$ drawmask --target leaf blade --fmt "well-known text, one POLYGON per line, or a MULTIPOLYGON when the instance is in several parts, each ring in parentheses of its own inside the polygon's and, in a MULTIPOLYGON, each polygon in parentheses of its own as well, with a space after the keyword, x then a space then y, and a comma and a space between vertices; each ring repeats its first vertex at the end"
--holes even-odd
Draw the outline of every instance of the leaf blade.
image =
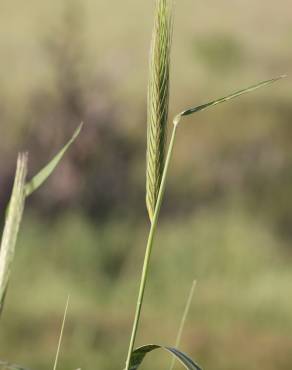
POLYGON ((69 305, 70 295, 68 295, 65 307, 63 318, 60 331, 58 343, 56 352, 55 359, 53 367, 53 370, 56 370, 57 368, 60 352, 63 336, 68 310, 69 305))
POLYGON ((180 121, 183 116, 187 116, 207 109, 219 104, 223 103, 236 98, 240 96, 254 91, 258 89, 269 85, 282 79, 287 77, 286 75, 282 75, 280 76, 272 79, 266 80, 256 84, 240 90, 223 97, 204 104, 188 109, 183 111, 177 115, 175 117, 173 121, 176 126, 180 121))
POLYGON ((159 349, 165 350, 177 358, 187 370, 202 370, 200 366, 195 363, 191 358, 182 352, 177 349, 172 347, 164 346, 153 344, 149 344, 138 348, 134 351, 133 351, 130 363, 130 370, 137 370, 143 361, 146 355, 154 350, 159 349))
POLYGON ((40 187, 52 173, 59 163, 67 151, 74 142, 78 136, 83 126, 82 122, 78 127, 73 134, 71 138, 53 158, 50 162, 41 169, 25 186, 25 194, 27 198, 30 195, 40 187))
MULTIPOLYGON (((197 284, 197 280, 193 280, 191 288, 186 301, 185 307, 180 324, 175 343, 175 346, 176 348, 180 346, 182 335, 185 325, 190 309, 194 293, 195 288, 197 284)), ((175 363, 175 357, 173 357, 171 362, 169 370, 173 370, 175 363)))

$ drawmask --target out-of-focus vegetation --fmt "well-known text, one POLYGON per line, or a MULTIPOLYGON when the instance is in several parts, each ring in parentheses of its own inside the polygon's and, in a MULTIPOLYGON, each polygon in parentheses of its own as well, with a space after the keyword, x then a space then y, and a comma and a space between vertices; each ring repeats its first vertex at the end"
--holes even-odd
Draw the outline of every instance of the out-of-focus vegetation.
MULTIPOLYGON (((0 207, 2 217, 9 196, 17 150, 29 149, 31 173, 42 166, 70 134, 80 121, 85 121, 85 128, 73 149, 48 184, 32 197, 19 240, 16 260, 0 330, 0 357, 39 370, 52 366, 66 298, 70 291, 71 301, 60 365, 65 368, 117 368, 125 357, 148 224, 145 206, 146 85, 148 66, 148 52, 154 2, 127 0, 115 3, 115 12, 108 1, 75 0, 42 2, 31 0, 25 3, 2 0, 0 4, 0 118, 1 122, 0 207)), ((292 100, 290 82, 284 80, 281 84, 187 120, 179 134, 160 225, 143 314, 140 341, 173 344, 183 306, 180 302, 185 296, 193 279, 199 280, 194 301, 181 348, 209 369, 287 370, 291 368, 292 299, 290 295, 292 276, 291 228, 292 210, 292 166, 291 143, 292 100), (178 292, 183 286, 186 293, 182 296, 178 292)), ((291 71, 291 5, 289 1, 267 5, 263 0, 213 3, 186 0, 177 4, 172 63, 171 116, 185 108, 258 81, 291 71)), ((158 355, 156 365, 168 366, 168 358, 158 355)))

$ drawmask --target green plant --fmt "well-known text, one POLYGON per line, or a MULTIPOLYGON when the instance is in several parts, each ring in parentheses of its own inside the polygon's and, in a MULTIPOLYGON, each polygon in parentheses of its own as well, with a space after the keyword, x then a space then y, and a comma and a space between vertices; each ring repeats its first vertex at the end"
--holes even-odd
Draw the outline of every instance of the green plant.
MULTIPOLYGON (((150 73, 148 89, 148 117, 147 140, 147 157, 146 204, 150 220, 150 228, 145 253, 135 314, 126 361, 126 370, 136 370, 142 362, 146 355, 156 349, 163 349, 177 358, 188 370, 200 370, 199 366, 186 355, 176 348, 154 344, 150 344, 134 349, 142 310, 146 285, 149 272, 149 266, 161 207, 165 190, 168 172, 173 152, 177 131, 183 117, 193 114, 248 93, 277 81, 284 76, 265 81, 215 100, 183 111, 174 117, 170 142, 166 151, 166 133, 168 117, 170 57, 173 16, 172 0, 157 0, 150 60, 150 73)), ((0 281, 1 293, 0 300, 2 306, 9 278, 9 274, 14 255, 15 245, 26 197, 38 188, 52 172, 66 151, 78 135, 80 128, 61 151, 30 183, 25 184, 27 168, 27 157, 22 154, 19 158, 15 179, 15 183, 10 204, 8 209, 1 247, 0 262, 3 272, 0 281)), ((3 366, 13 369, 19 369, 20 367, 3 363, 3 366)), ((54 368, 56 368, 60 345, 58 349, 54 368)), ((178 338, 182 335, 180 329, 178 338)))
MULTIPOLYGON (((151 223, 145 253, 135 314, 129 346, 126 362, 126 370, 135 369, 141 363, 144 358, 145 354, 157 348, 165 348, 161 346, 152 345, 140 348, 133 352, 140 319, 144 296, 147 280, 151 255, 161 206, 165 189, 168 171, 173 151, 177 130, 183 117, 205 110, 218 104, 223 103, 260 88, 268 85, 284 77, 282 76, 259 83, 226 96, 192 108, 183 111, 174 117, 172 133, 167 152, 165 163, 164 162, 164 157, 166 130, 166 123, 168 108, 170 56, 170 52, 172 21, 172 0, 157 0, 153 38, 150 57, 150 72, 148 94, 147 162, 146 187, 146 203, 151 223), (163 170, 161 174, 161 167, 163 170)), ((181 352, 179 358, 187 368, 190 368, 186 362, 182 361, 181 352)))
POLYGON ((82 123, 74 133, 72 137, 68 142, 46 166, 28 182, 26 181, 28 158, 27 153, 22 153, 18 155, 16 171, 12 193, 6 214, 5 223, 1 242, 0 257, 0 312, 2 312, 6 293, 7 291, 10 274, 15 252, 15 247, 19 229, 21 222, 26 198, 39 188, 46 180, 54 170, 64 155, 81 131, 82 123))

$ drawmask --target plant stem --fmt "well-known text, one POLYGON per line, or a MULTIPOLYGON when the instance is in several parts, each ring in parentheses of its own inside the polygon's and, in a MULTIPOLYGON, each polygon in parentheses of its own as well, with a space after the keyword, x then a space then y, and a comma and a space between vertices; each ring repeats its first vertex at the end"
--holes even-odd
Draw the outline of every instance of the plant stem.
POLYGON ((126 366, 125 370, 129 370, 130 366, 131 356, 134 348, 141 312, 145 290, 148 274, 149 265, 153 244, 155 234, 157 227, 158 219, 165 189, 166 185, 166 180, 170 162, 173 150, 177 125, 178 124, 174 124, 171 138, 167 154, 164 168, 161 182, 154 214, 149 233, 148 238, 144 259, 142 272, 141 277, 138 297, 137 301, 135 314, 129 346, 126 362, 126 366))
POLYGON ((57 368, 59 357, 61 346, 62 341, 63 337, 64 330, 66 318, 67 318, 67 314, 69 305, 70 296, 68 295, 64 312, 61 328, 58 342, 56 354, 54 363, 53 370, 56 370, 57 368))
MULTIPOLYGON (((191 305, 194 292, 196 285, 196 280, 194 280, 191 287, 186 303, 182 318, 180 324, 176 339, 175 346, 175 348, 179 348, 181 340, 182 335, 187 317, 190 310, 191 305)), ((173 370, 175 363, 176 358, 173 355, 169 370, 173 370)))

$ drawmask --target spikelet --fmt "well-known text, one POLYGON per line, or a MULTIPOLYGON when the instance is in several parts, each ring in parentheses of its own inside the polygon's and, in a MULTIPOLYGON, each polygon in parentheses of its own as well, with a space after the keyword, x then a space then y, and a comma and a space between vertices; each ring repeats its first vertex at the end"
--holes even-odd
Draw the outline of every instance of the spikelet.
POLYGON ((12 193, 8 209, 1 243, 0 256, 0 312, 1 312, 6 291, 9 279, 10 272, 15 250, 15 246, 23 211, 25 200, 25 182, 27 171, 27 153, 22 153, 18 155, 17 163, 17 167, 14 182, 12 193))
POLYGON ((146 204, 150 220, 153 218, 164 166, 165 153, 169 99, 169 83, 170 55, 172 35, 173 16, 172 15, 172 0, 157 0, 156 6, 154 27, 153 31, 150 55, 150 60, 148 90, 147 133, 146 178, 146 204))

